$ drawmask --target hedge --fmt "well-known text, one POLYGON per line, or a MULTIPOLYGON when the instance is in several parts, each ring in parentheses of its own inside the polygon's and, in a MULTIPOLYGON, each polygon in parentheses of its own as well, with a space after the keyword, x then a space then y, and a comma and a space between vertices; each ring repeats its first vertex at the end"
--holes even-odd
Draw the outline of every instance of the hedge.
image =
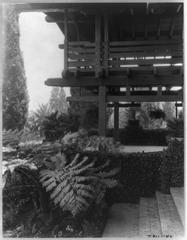
POLYGON ((169 193, 170 189, 170 187, 183 187, 184 185, 184 141, 182 140, 175 139, 170 139, 168 148, 162 152, 161 157, 161 164, 159 170, 161 186, 160 184, 160 190, 165 193, 169 193))
POLYGON ((159 188, 159 168, 161 163, 160 152, 153 153, 131 153, 120 155, 116 158, 112 159, 116 162, 119 161, 120 163, 121 170, 119 178, 120 186, 108 192, 107 201, 111 204, 115 202, 138 202, 140 197, 150 197, 154 195, 156 190, 159 188))
MULTIPOLYGON (((119 131, 119 141, 124 145, 138 145, 157 146, 163 146, 167 145, 167 136, 169 135, 170 131, 167 129, 153 129, 153 130, 138 128, 133 129, 135 128, 127 127, 129 128, 121 129, 119 131)), ((109 136, 113 136, 114 131, 115 130, 111 129, 107 131, 109 136)))

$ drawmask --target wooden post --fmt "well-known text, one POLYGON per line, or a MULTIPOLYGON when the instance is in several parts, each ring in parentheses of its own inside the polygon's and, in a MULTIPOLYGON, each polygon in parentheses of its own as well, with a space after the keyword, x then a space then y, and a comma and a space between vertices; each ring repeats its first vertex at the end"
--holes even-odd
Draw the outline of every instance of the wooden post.
POLYGON ((109 15, 105 14, 104 19, 104 65, 106 78, 108 75, 108 56, 109 48, 108 50, 109 46, 109 42, 108 29, 108 16, 109 15))
POLYGON ((175 111, 176 115, 176 120, 178 117, 178 109, 177 102, 175 103, 175 107, 176 113, 175 111))
POLYGON ((119 139, 119 106, 118 102, 115 102, 114 105, 114 138, 117 142, 119 139))
POLYGON ((162 94, 162 86, 159 85, 158 88, 158 93, 157 91, 158 96, 161 96, 162 94))
POLYGON ((95 57, 96 61, 95 68, 95 76, 98 77, 99 77, 100 67, 101 50, 101 17, 98 15, 96 15, 95 18, 95 57))
POLYGON ((98 104, 99 110, 99 125, 98 123, 99 127, 99 135, 101 136, 105 136, 106 134, 106 87, 104 86, 100 86, 99 89, 99 97, 98 101, 99 100, 98 104))
POLYGON ((64 42, 64 71, 66 72, 68 68, 68 11, 69 10, 65 9, 64 20, 64 33, 65 37, 64 42))

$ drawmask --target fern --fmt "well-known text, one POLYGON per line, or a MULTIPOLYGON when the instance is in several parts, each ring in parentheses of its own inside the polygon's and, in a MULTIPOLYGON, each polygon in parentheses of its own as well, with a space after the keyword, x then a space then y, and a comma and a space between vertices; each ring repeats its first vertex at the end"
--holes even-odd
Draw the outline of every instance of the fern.
POLYGON ((90 162, 87 156, 80 157, 80 154, 76 154, 71 163, 61 168, 55 170, 51 170, 45 169, 40 171, 40 181, 43 187, 45 187, 46 191, 50 191, 50 197, 53 201, 55 205, 59 205, 63 211, 70 211, 74 216, 82 212, 86 211, 93 201, 99 202, 104 196, 107 188, 114 187, 119 183, 115 180, 110 178, 115 176, 118 171, 116 168, 110 171, 106 171, 105 168, 109 166, 109 161, 107 160, 102 166, 94 168, 95 161, 90 162))

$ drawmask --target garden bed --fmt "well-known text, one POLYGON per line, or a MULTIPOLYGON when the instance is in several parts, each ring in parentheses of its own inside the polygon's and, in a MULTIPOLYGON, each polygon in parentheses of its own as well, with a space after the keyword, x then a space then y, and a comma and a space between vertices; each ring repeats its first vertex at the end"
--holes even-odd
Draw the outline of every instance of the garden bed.
MULTIPOLYGON (((12 179, 17 183, 14 185, 8 184, 3 191, 3 197, 4 207, 8 203, 7 199, 13 199, 13 202, 3 210, 3 229, 6 236, 17 237, 101 237, 106 222, 108 207, 114 203, 119 202, 129 202, 133 203, 138 202, 140 197, 152 197, 157 189, 165 191, 171 186, 183 186, 183 168, 184 164, 183 153, 183 141, 173 139, 169 144, 168 148, 163 147, 131 146, 121 146, 121 151, 119 152, 120 147, 109 140, 95 137, 88 140, 89 145, 79 141, 74 142, 71 138, 66 142, 70 144, 65 147, 60 142, 46 143, 35 145, 25 145, 9 150, 5 149, 3 165, 5 172, 8 167, 10 170, 12 179), (49 194, 45 191, 53 181, 51 177, 49 178, 50 182, 48 182, 48 177, 41 183, 39 175, 42 173, 32 166, 36 164, 39 169, 43 169, 42 164, 45 166, 44 171, 54 174, 54 163, 57 168, 65 161, 63 153, 68 156, 67 161, 65 166, 68 165, 72 168, 71 163, 75 162, 75 157, 78 153, 80 160, 78 166, 82 166, 81 161, 85 161, 85 156, 89 159, 88 163, 83 165, 76 173, 78 178, 80 173, 89 170, 88 178, 95 168, 99 170, 102 165, 109 166, 104 170, 95 172, 103 180, 102 175, 108 177, 107 182, 108 186, 104 192, 104 199, 98 204, 93 204, 83 214, 76 217, 71 214, 72 209, 68 212, 58 207, 54 207, 53 201, 49 198, 49 194), (44 201, 44 207, 47 203, 47 210, 39 212, 35 208, 38 204, 38 198, 40 202, 44 201), (15 214, 24 209, 23 216, 15 214), (7 187, 13 187, 14 191, 9 191, 7 187), (40 196, 37 195, 36 188, 40 192, 40 196), (18 188, 19 192, 13 192, 18 188), (19 169, 19 165, 24 166, 19 169), (32 206, 34 201, 36 206, 32 206), (84 150, 80 150, 83 146, 84 150), (99 150, 93 151, 98 148, 99 150), (41 195, 43 200, 40 199, 41 195)), ((69 177, 74 176, 68 171, 69 177)), ((55 173, 54 177, 58 178, 55 173)), ((7 176, 5 175, 5 183, 7 176)))

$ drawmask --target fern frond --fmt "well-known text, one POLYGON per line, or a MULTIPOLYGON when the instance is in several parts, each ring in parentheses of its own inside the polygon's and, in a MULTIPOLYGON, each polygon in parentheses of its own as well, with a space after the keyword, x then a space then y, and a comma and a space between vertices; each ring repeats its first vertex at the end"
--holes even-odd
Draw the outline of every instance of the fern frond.
POLYGON ((55 198, 62 190, 67 184, 67 180, 66 180, 62 182, 55 188, 55 189, 51 194, 51 196, 50 194, 51 199, 55 198))
POLYGON ((104 164, 96 168, 95 168, 94 172, 96 172, 100 171, 104 169, 110 165, 110 160, 107 160, 104 164))
POLYGON ((83 166, 88 159, 88 158, 89 157, 85 156, 82 161, 70 169, 74 170, 79 168, 83 166))
POLYGON ((72 186, 68 185, 60 192, 60 194, 54 198, 55 205, 56 204, 62 201, 63 201, 64 197, 65 199, 67 195, 66 193, 72 188, 70 187, 72 186))
MULTIPOLYGON (((61 198, 59 203, 60 207, 64 208, 63 207, 66 205, 64 204, 68 204, 67 203, 70 199, 71 198, 71 194, 73 194, 73 191, 67 194, 63 194, 63 198, 61 198)), ((70 188, 70 184, 68 187, 69 187, 69 191, 71 187, 70 188)))
POLYGON ((91 176, 77 176, 79 177, 74 177, 76 178, 76 182, 79 183, 87 181, 89 182, 90 181, 96 181, 99 179, 97 177, 91 176))
POLYGON ((106 172, 100 172, 97 174, 103 178, 106 178, 115 176, 120 170, 119 168, 115 168, 115 169, 110 170, 112 171, 106 172))
POLYGON ((89 207, 89 204, 83 197, 79 196, 78 195, 77 200, 80 205, 80 202, 82 206, 83 205, 87 207, 89 207))
POLYGON ((83 190, 77 190, 77 194, 78 194, 83 197, 87 197, 88 198, 93 199, 93 192, 92 194, 87 191, 83 190))
POLYGON ((56 181, 54 181, 50 183, 46 188, 47 193, 49 191, 51 191, 55 186, 56 188, 57 183, 56 185, 56 181))
POLYGON ((86 165, 85 167, 75 170, 74 173, 77 175, 79 175, 83 173, 90 168, 92 168, 94 166, 94 162, 90 162, 92 163, 86 165))
POLYGON ((53 182, 55 182, 56 181, 54 177, 52 177, 47 180, 42 182, 42 186, 45 187, 46 187, 53 182))
POLYGON ((45 179, 50 178, 55 176, 55 172, 51 170, 41 170, 40 173, 40 181, 44 181, 45 179))
POLYGON ((93 186, 92 185, 80 184, 76 184, 76 188, 82 190, 83 189, 93 192, 95 192, 95 190, 93 186))
POLYGON ((71 167, 75 165, 76 165, 77 162, 80 156, 79 152, 78 154, 76 154, 73 160, 69 165, 71 167))

